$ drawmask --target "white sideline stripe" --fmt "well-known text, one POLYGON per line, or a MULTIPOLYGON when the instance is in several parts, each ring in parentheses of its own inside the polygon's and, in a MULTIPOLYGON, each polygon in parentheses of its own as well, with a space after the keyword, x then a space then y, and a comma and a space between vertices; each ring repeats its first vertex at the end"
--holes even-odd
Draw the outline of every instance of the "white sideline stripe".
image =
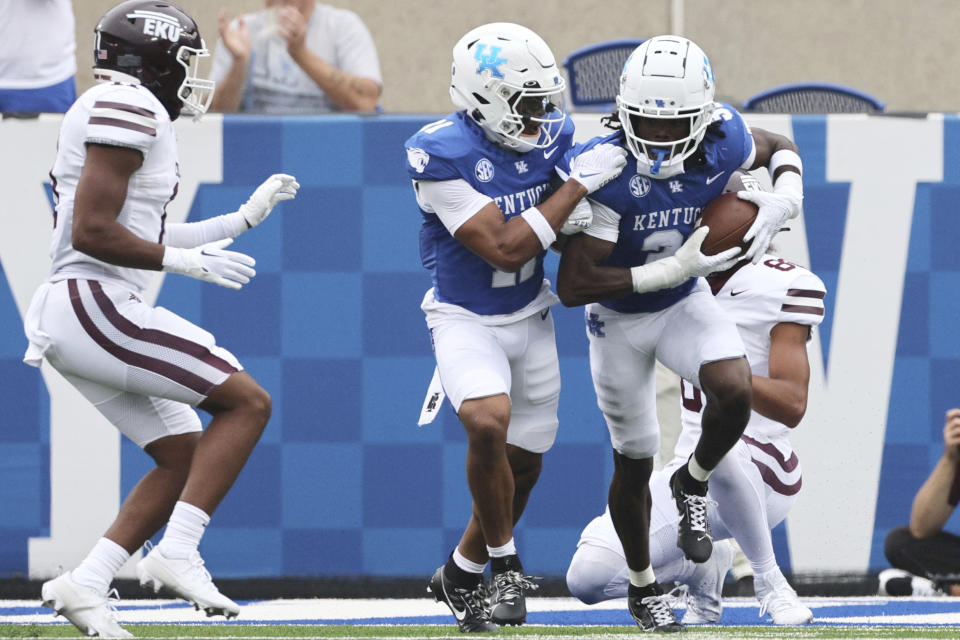
MULTIPOLYGON (((380 618, 406 618, 450 615, 447 606, 427 598, 417 599, 284 599, 243 603, 239 621, 245 623, 281 623, 291 620, 346 620, 380 618)), ((121 623, 196 623, 217 622, 220 618, 209 618, 186 603, 176 600, 122 600, 116 616, 121 623)), ((815 616, 817 622, 867 625, 913 624, 936 625, 960 624, 960 611, 944 613, 820 618, 815 616)), ((50 610, 40 608, 37 600, 0 600, 0 624, 58 623, 64 618, 54 618, 50 610), (3 615, 6 609, 33 609, 32 613, 3 615)), ((593 605, 586 605, 573 598, 530 598, 527 603, 530 612, 612 610, 626 609, 625 599, 612 600, 593 605)), ((891 600, 873 596, 840 598, 818 597, 803 598, 803 602, 814 611, 822 607, 865 605, 881 605, 891 600)), ((724 608, 758 608, 758 602, 753 598, 724 598, 724 608)), ((960 598, 916 598, 897 598, 901 601, 960 602, 960 598)))

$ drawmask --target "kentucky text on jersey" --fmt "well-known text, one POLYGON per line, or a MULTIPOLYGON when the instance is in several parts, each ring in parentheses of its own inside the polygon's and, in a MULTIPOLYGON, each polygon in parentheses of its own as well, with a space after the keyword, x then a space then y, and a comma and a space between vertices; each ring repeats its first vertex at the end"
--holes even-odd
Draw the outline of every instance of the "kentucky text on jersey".
POLYGON ((548 181, 532 187, 522 191, 510 194, 491 196, 504 215, 509 217, 523 212, 524 210, 540 203, 543 195, 549 186, 548 181))
POLYGON ((634 220, 633 230, 637 231, 677 226, 681 224, 688 225, 692 225, 701 212, 703 207, 680 207, 673 209, 635 215, 634 220))
MULTIPOLYGON (((480 127, 461 111, 424 127, 406 141, 408 176, 415 181, 465 181, 476 191, 492 199, 507 219, 517 216, 546 197, 556 162, 570 147, 573 134, 573 122, 567 117, 561 133, 550 148, 520 154, 500 147, 487 139, 480 127)), ((420 255, 423 266, 430 271, 436 301, 457 305, 480 315, 510 314, 530 304, 539 295, 543 282, 543 259, 546 252, 542 251, 515 272, 501 271, 492 266, 453 237, 429 203, 421 203, 420 255)))
MULTIPOLYGON (((693 231, 698 217, 707 204, 723 192, 727 177, 751 158, 754 148, 752 134, 740 115, 729 105, 719 105, 714 113, 714 121, 702 141, 702 162, 688 160, 683 173, 667 178, 652 178, 626 170, 603 187, 589 196, 590 201, 603 205, 619 216, 615 247, 604 261, 605 265, 628 268, 672 256, 693 231)), ((665 309, 689 294, 696 280, 691 279, 674 288, 634 294, 601 302, 603 306, 624 313, 646 313, 665 309)), ((603 142, 625 145, 622 133, 618 132, 575 145, 557 165, 564 171, 569 171, 570 159, 603 142)))

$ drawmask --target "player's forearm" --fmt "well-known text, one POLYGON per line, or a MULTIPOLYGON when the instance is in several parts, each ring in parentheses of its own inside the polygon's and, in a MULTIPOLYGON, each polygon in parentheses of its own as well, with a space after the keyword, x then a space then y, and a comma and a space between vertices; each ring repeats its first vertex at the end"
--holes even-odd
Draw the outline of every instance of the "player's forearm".
POLYGON ((250 227, 239 212, 233 212, 195 222, 166 224, 163 240, 163 245, 180 248, 191 248, 228 238, 234 238, 238 236, 250 227))
MULTIPOLYGON (((634 292, 632 276, 629 269, 619 267, 599 266, 588 256, 572 251, 570 255, 564 254, 558 271, 557 286, 558 295, 565 306, 571 307, 623 297, 634 292)), ((579 237, 569 241, 571 242, 582 241, 579 237)))
POLYGON ((774 379, 753 375, 752 380, 752 409, 761 415, 793 428, 797 426, 805 413, 807 401, 806 387, 791 381, 774 379))
POLYGON ((539 204, 506 221, 498 231, 495 239, 496 257, 487 259, 500 269, 510 272, 518 269, 541 251, 551 246, 555 241, 560 228, 586 191, 579 183, 571 180, 559 187, 550 198, 539 204))
POLYGON ((234 60, 230 70, 224 78, 217 82, 214 94, 211 103, 211 110, 221 112, 235 112, 240 108, 244 88, 246 83, 247 61, 239 60, 234 60))
POLYGON ((305 45, 290 52, 291 57, 311 79, 342 111, 375 111, 381 89, 374 80, 346 73, 314 54, 305 45))
POLYGON ((145 240, 135 235, 118 221, 102 225, 75 226, 72 238, 73 248, 103 262, 123 267, 150 270, 161 270, 164 249, 163 245, 145 240))
POLYGON ((909 527, 911 534, 918 538, 933 536, 941 530, 955 508, 948 503, 948 498, 957 468, 957 463, 944 454, 941 458, 931 474, 918 492, 913 502, 909 527))

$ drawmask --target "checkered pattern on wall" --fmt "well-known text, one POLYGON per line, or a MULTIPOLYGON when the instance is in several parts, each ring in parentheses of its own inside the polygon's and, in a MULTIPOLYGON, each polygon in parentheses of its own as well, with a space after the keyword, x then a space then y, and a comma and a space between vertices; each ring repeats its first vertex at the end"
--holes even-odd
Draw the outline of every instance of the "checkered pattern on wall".
MULTIPOLYGON (((419 302, 430 283, 418 260, 419 215, 404 167, 403 140, 434 117, 340 117, 287 120, 225 117, 223 134, 224 182, 202 185, 191 208, 191 221, 234 209, 272 171, 295 174, 303 187, 296 201, 285 203, 258 229, 239 238, 233 247, 256 256, 258 276, 239 293, 181 277, 167 277, 158 302, 211 331, 273 396, 275 414, 239 481, 212 520, 201 550, 216 576, 428 575, 451 551, 471 511, 464 471, 465 436, 448 404, 434 424, 418 429, 416 420, 434 364, 419 302)), ((960 342, 955 338, 960 314, 960 260, 955 244, 960 235, 960 121, 949 116, 945 129, 945 174, 943 183, 921 185, 917 196, 878 504, 871 566, 883 567, 882 543, 888 529, 906 522, 912 497, 941 452, 942 409, 960 403, 960 342)), ((581 309, 554 308, 562 371, 560 433, 516 535, 525 566, 538 575, 563 575, 583 525, 603 510, 611 467, 608 438, 590 381, 581 309)), ((27 573, 27 538, 49 534, 48 396, 39 372, 19 362, 25 345, 18 312, 5 279, 0 277, 0 377, 4 410, 0 439, 0 577, 27 573)), ((794 134, 805 156, 806 211, 843 219, 850 185, 826 182, 824 163, 827 128, 823 117, 794 118, 794 134)), ((812 267, 835 292, 843 239, 834 226, 807 224, 812 267)), ((150 466, 147 456, 126 441, 122 447, 122 494, 126 494, 150 466)), ((828 297, 828 312, 821 332, 825 354, 829 348, 832 302, 828 297)), ((780 562, 789 569, 782 527, 775 535, 780 562)), ((555 272, 556 257, 549 258, 547 272, 555 272)))

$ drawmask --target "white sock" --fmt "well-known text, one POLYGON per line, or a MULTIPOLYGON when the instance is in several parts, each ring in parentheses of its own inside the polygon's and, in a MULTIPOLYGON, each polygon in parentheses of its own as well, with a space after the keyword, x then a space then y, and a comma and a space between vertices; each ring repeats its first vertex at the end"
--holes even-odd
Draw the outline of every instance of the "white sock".
POLYGON ((183 501, 178 501, 175 506, 162 538, 158 545, 161 554, 168 558, 186 558, 197 549, 206 527, 210 520, 210 516, 200 509, 183 501))
POLYGON ((107 592, 114 577, 119 570, 131 555, 122 547, 112 540, 102 537, 98 541, 78 567, 71 572, 71 576, 74 582, 94 589, 101 593, 107 592))
POLYGON ((691 455, 688 462, 688 471, 691 477, 700 482, 706 482, 709 478, 713 470, 708 470, 702 467, 697 461, 695 455, 691 455))
POLYGON ((656 577, 650 564, 646 568, 640 571, 629 570, 631 584, 637 587, 644 587, 656 582, 656 577))
POLYGON ((493 547, 487 546, 488 554, 490 558, 503 557, 517 554, 514 539, 512 536, 509 541, 503 545, 498 547, 493 547))
POLYGON ((466 572, 477 574, 482 574, 487 563, 482 563, 484 564, 474 562, 462 555, 457 547, 452 554, 453 560, 457 567, 466 572))

